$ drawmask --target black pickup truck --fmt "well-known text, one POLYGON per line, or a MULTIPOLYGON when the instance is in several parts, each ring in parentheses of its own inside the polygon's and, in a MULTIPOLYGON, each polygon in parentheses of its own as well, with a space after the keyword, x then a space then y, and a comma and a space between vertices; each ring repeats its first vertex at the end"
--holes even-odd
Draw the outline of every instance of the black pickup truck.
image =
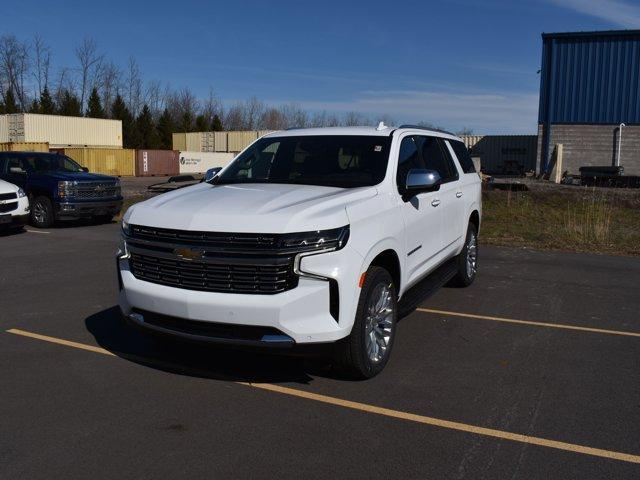
POLYGON ((31 222, 35 227, 48 228, 58 220, 90 218, 105 222, 109 221, 120 212, 123 200, 119 178, 91 173, 66 155, 35 152, 0 152, 0 178, 21 187, 29 196, 31 207, 31 222))

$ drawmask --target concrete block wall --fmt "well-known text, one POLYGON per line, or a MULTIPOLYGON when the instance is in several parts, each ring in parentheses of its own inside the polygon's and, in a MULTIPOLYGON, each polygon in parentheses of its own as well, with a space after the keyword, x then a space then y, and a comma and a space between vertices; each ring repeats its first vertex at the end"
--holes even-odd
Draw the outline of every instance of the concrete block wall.
MULTIPOLYGON (((563 170, 573 174, 579 174, 580 166, 589 166, 614 165, 617 149, 618 125, 551 125, 551 150, 555 144, 563 144, 563 170)), ((635 125, 623 128, 621 163, 625 170, 625 174, 632 175, 640 175, 640 126, 635 125)), ((538 148, 538 166, 542 165, 541 160, 543 149, 543 127, 539 125, 538 148)))

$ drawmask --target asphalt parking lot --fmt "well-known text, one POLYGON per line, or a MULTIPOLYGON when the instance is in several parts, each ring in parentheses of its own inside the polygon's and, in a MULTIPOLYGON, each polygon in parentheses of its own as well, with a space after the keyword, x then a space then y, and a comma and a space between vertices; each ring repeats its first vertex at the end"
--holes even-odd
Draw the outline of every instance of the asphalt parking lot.
POLYGON ((353 382, 334 377, 321 361, 267 356, 164 341, 121 326, 118 321, 114 254, 120 230, 117 224, 60 228, 0 237, 1 264, 0 283, 0 478, 278 478, 577 478, 640 478, 640 259, 488 248, 481 250, 481 269, 476 283, 468 289, 443 288, 399 323, 394 354, 385 372, 368 382, 353 382))

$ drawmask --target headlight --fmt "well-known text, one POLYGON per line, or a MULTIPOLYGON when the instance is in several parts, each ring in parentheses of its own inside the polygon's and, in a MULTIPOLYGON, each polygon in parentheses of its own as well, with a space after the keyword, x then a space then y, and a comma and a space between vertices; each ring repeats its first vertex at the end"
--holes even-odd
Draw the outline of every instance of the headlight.
POLYGON ((130 236, 131 232, 130 226, 126 221, 122 220, 122 231, 124 235, 129 236, 130 236))
POLYGON ((284 235, 281 241, 281 246, 286 249, 290 249, 297 252, 311 252, 319 250, 338 250, 344 247, 348 241, 350 229, 348 225, 346 226, 329 230, 322 230, 284 235))
POLYGON ((26 192, 21 188, 19 188, 17 194, 18 198, 22 198, 27 196, 26 192))
POLYGON ((58 181, 58 197, 63 198, 71 197, 75 195, 75 188, 77 183, 73 181, 58 181))

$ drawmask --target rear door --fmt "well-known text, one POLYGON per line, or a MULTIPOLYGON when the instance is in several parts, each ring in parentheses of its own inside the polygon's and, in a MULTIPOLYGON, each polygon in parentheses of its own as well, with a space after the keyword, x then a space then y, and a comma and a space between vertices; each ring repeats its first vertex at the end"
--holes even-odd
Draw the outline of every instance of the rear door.
POLYGON ((427 169, 438 171, 442 179, 442 183, 437 196, 440 202, 438 207, 442 216, 441 232, 442 240, 440 250, 444 252, 456 246, 463 236, 461 219, 464 215, 464 201, 459 171, 442 139, 438 137, 423 136, 421 149, 422 157, 427 169))
MULTIPOLYGON (((442 243, 442 216, 439 207, 438 192, 422 192, 410 198, 402 198, 400 202, 400 208, 405 230, 405 266, 407 273, 407 287, 414 283, 436 266, 442 243)), ((414 168, 424 170, 425 166, 420 153, 421 137, 410 135, 401 140, 396 177, 398 193, 401 198, 405 192, 407 172, 414 168)))

